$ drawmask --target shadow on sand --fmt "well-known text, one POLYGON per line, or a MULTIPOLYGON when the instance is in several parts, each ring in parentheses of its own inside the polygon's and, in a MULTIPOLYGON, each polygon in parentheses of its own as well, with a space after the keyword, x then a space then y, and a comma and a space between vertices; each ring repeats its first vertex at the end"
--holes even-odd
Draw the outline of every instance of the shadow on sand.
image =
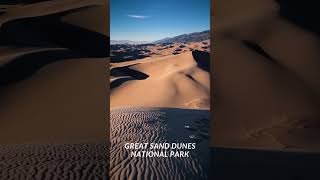
POLYGON ((111 89, 115 88, 119 86, 125 82, 129 81, 130 80, 143 80, 148 78, 150 76, 146 74, 136 70, 130 68, 132 65, 129 66, 119 67, 111 69, 110 71, 110 75, 113 76, 117 77, 120 76, 125 76, 125 77, 117 79, 112 81, 110 85, 110 89, 111 89))
POLYGON ((11 83, 13 83, 26 79, 41 68, 46 65, 59 61, 74 58, 79 58, 83 56, 75 54, 71 51, 67 50, 48 50, 46 51, 32 53, 22 56, 19 57, 15 59, 4 65, 0 66, 0 86, 7 85, 11 83))
POLYGON ((102 34, 69 24, 61 22, 60 19, 61 16, 69 13, 65 12, 41 17, 34 17, 14 20, 3 24, 0 29, 0 45, 21 46, 55 46, 67 48, 76 52, 84 56, 84 57, 99 58, 109 57, 109 52, 110 48, 109 43, 109 37, 102 34))
MULTIPOLYGON (((92 31, 73 25, 61 22, 60 17, 71 12, 71 11, 38 17, 33 17, 13 20, 5 23, 0 26, 0 46, 9 47, 25 47, 30 48, 37 47, 49 49, 41 52, 36 52, 18 56, 12 59, 7 63, 0 66, 0 86, 5 85, 22 80, 27 78, 45 65, 58 61, 79 58, 104 58, 109 57, 109 37, 97 32, 92 31), (50 50, 50 48, 64 48, 60 50, 54 49, 50 50)), ((72 11, 78 11, 80 8, 72 11)))
POLYGON ((192 52, 193 57, 197 63, 199 68, 203 69, 205 71, 210 72, 210 53, 202 51, 196 50, 192 52))
POLYGON ((146 49, 147 46, 149 46, 149 44, 137 45, 121 44, 117 45, 111 45, 111 63, 116 63, 134 60, 141 59, 148 57, 150 57, 149 52, 150 54, 150 50, 146 49))

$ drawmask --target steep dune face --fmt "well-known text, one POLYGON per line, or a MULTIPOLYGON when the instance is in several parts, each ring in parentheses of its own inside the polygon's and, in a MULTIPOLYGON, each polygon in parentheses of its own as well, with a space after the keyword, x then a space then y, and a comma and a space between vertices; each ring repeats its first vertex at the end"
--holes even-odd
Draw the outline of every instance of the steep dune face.
POLYGON ((140 180, 147 179, 164 180, 162 179, 175 180, 181 180, 188 179, 203 180, 208 179, 208 163, 209 158, 208 137, 209 110, 203 110, 178 109, 170 108, 149 108, 123 107, 121 108, 115 108, 111 109, 110 121, 111 125, 111 146, 110 153, 111 157, 110 168, 110 179, 114 180, 135 179, 140 180), (130 157, 130 153, 135 150, 125 149, 125 143, 196 143, 196 148, 190 151, 190 157, 130 157))
POLYGON ((81 8, 85 8, 93 6, 105 5, 107 3, 99 0, 92 0, 94 1, 86 0, 68 0, 60 1, 52 0, 44 1, 40 1, 32 3, 24 3, 23 0, 15 4, 11 4, 11 6, 4 6, 8 8, 3 10, 4 13, 1 18, 0 23, 2 25, 7 22, 17 19, 19 19, 31 17, 36 17, 48 15, 58 13, 69 11, 73 11, 78 9, 81 8), (8 11, 5 10, 7 9, 8 11))
POLYGON ((308 29, 285 17, 299 17, 298 21, 307 20, 303 15, 303 9, 296 10, 291 12, 295 13, 300 12, 300 17, 293 14, 285 15, 292 8, 281 6, 286 3, 279 4, 275 1, 264 0, 256 1, 248 0, 239 2, 219 0, 215 3, 213 21, 214 30, 213 34, 214 44, 214 60, 213 67, 215 75, 214 102, 214 121, 211 144, 217 146, 227 146, 274 149, 290 149, 312 151, 320 151, 319 136, 319 110, 320 64, 318 59, 319 55, 319 37, 308 29))
POLYGON ((109 53, 109 34, 106 24, 108 17, 108 4, 104 1, 72 0, 24 1, 16 1, 4 6, 0 5, 1 9, 0 22, 0 96, 1 100, 0 111, 0 144, 35 143, 48 143, 52 142, 101 140, 106 138, 105 103, 105 91, 106 85, 105 74, 109 53))
POLYGON ((20 46, 64 47, 74 51, 86 57, 104 57, 108 56, 109 47, 107 26, 105 24, 107 20, 107 8, 105 4, 98 1, 94 2, 86 1, 62 1, 45 1, 41 2, 23 5, 18 5, 6 9, 0 19, 0 26, 1 30, 0 39, 1 45, 20 46), (94 18, 98 16, 100 18, 94 18))
POLYGON ((161 57, 147 58, 140 60, 112 64, 111 75, 111 83, 118 83, 122 81, 120 84, 111 89, 111 107, 126 106, 155 107, 169 107, 192 108, 200 108, 209 109, 210 80, 209 69, 209 54, 205 52, 195 51, 193 52, 188 52, 177 55, 172 55, 161 57), (129 69, 136 71, 135 75, 127 73, 119 74, 112 74, 118 70, 120 71, 123 66, 130 66, 129 69), (139 79, 136 77, 139 72, 145 74, 145 78, 139 79), (204 57, 198 55, 200 54, 205 54, 204 57))

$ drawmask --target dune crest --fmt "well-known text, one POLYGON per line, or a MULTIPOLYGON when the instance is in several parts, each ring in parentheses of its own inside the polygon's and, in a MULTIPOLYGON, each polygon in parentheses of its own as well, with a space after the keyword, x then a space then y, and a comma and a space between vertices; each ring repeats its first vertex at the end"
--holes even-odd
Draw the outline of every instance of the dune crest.
POLYGON ((115 74, 111 73, 111 83, 117 83, 114 81, 123 81, 121 84, 111 90, 111 107, 126 106, 153 107, 168 107, 191 108, 209 109, 210 105, 209 101, 210 89, 209 61, 209 53, 205 52, 190 51, 176 55, 172 55, 161 57, 150 57, 144 59, 111 64, 111 71, 127 66, 131 72, 135 71, 135 74, 126 73, 120 74, 115 74), (134 77, 141 73, 145 74, 147 77, 142 80, 134 77), (197 53, 204 53, 208 57, 199 59, 197 53), (202 68, 204 64, 207 64, 207 69, 202 68))
POLYGON ((81 140, 100 140, 105 139, 105 102, 104 98, 105 92, 105 72, 108 61, 109 40, 107 26, 104 26, 109 18, 107 13, 108 3, 101 0, 48 0, 15 0, 8 3, 0 3, 0 94, 1 100, 0 117, 0 144, 39 143, 58 143, 66 140, 74 142, 81 140), (96 123, 89 123, 88 119, 92 120, 96 123))

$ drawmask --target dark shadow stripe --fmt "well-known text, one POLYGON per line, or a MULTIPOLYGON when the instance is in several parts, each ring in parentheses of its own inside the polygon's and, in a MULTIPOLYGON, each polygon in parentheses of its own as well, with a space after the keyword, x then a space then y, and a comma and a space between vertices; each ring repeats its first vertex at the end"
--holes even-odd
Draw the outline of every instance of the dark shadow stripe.
POLYGON ((131 80, 135 80, 136 79, 129 77, 125 77, 127 78, 120 78, 115 80, 110 83, 110 88, 111 90, 121 85, 126 82, 131 80))
POLYGON ((253 42, 245 40, 242 41, 242 42, 245 46, 251 50, 252 50, 262 56, 266 58, 271 62, 277 64, 279 63, 273 58, 266 52, 265 52, 263 48, 257 44, 253 42))
POLYGON ((0 5, 10 5, 25 4, 29 4, 41 2, 49 1, 51 0, 1 0, 0 5))
POLYGON ((113 76, 130 76, 134 78, 134 79, 141 80, 147 79, 150 76, 142 72, 132 69, 129 68, 133 65, 129 65, 131 66, 126 66, 122 67, 112 68, 110 71, 110 75, 113 76))
POLYGON ((46 50, 48 51, 37 52, 28 54, 17 58, 4 65, 0 66, 0 86, 6 85, 20 81, 28 78, 42 67, 51 63, 63 60, 76 58, 80 58, 83 56, 76 54, 75 55, 72 51, 66 50, 46 50))
POLYGON ((97 32, 92 31, 73 25, 61 22, 60 17, 71 12, 80 10, 84 8, 81 8, 76 10, 64 12, 46 16, 18 19, 7 22, 2 25, 0 29, 0 45, 15 46, 51 46, 55 45, 59 47, 63 47, 75 51, 80 54, 87 57, 98 58, 102 58, 109 57, 110 55, 109 37, 97 32))
POLYGON ((319 17, 320 15, 318 1, 311 1, 291 0, 275 0, 279 3, 280 7, 280 15, 286 19, 307 30, 315 33, 320 34, 320 30, 319 17))
POLYGON ((142 72, 132 69, 129 68, 134 65, 130 65, 128 66, 113 68, 110 71, 110 76, 116 76, 114 77, 125 76, 129 76, 131 77, 126 77, 117 79, 111 82, 110 86, 110 90, 111 89, 115 88, 128 81, 133 80, 143 80, 148 78, 150 76, 142 72))

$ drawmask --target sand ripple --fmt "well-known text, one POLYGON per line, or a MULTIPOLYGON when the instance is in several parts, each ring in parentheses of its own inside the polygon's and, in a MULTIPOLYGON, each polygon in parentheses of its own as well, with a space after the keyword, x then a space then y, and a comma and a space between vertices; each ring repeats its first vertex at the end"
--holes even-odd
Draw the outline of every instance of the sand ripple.
POLYGON ((60 180, 81 180, 79 179, 87 180, 91 179, 100 180, 104 180, 108 179, 107 168, 107 147, 105 143, 99 143, 95 144, 71 144, 49 145, 30 145, 0 146, 0 180, 22 180, 26 179, 43 180, 59 179, 60 180))
POLYGON ((119 180, 125 179, 140 180, 144 179, 149 180, 157 179, 162 180, 183 180, 190 179, 194 180, 201 179, 207 179, 208 161, 207 163, 209 150, 208 145, 208 117, 209 111, 203 110, 195 110, 160 108, 143 108, 124 107, 120 108, 113 108, 110 115, 111 131, 111 142, 110 179, 119 180), (197 142, 197 149, 190 152, 190 158, 158 158, 154 157, 142 158, 131 158, 128 150, 124 149, 124 144, 130 142, 148 143, 175 142, 197 142))

